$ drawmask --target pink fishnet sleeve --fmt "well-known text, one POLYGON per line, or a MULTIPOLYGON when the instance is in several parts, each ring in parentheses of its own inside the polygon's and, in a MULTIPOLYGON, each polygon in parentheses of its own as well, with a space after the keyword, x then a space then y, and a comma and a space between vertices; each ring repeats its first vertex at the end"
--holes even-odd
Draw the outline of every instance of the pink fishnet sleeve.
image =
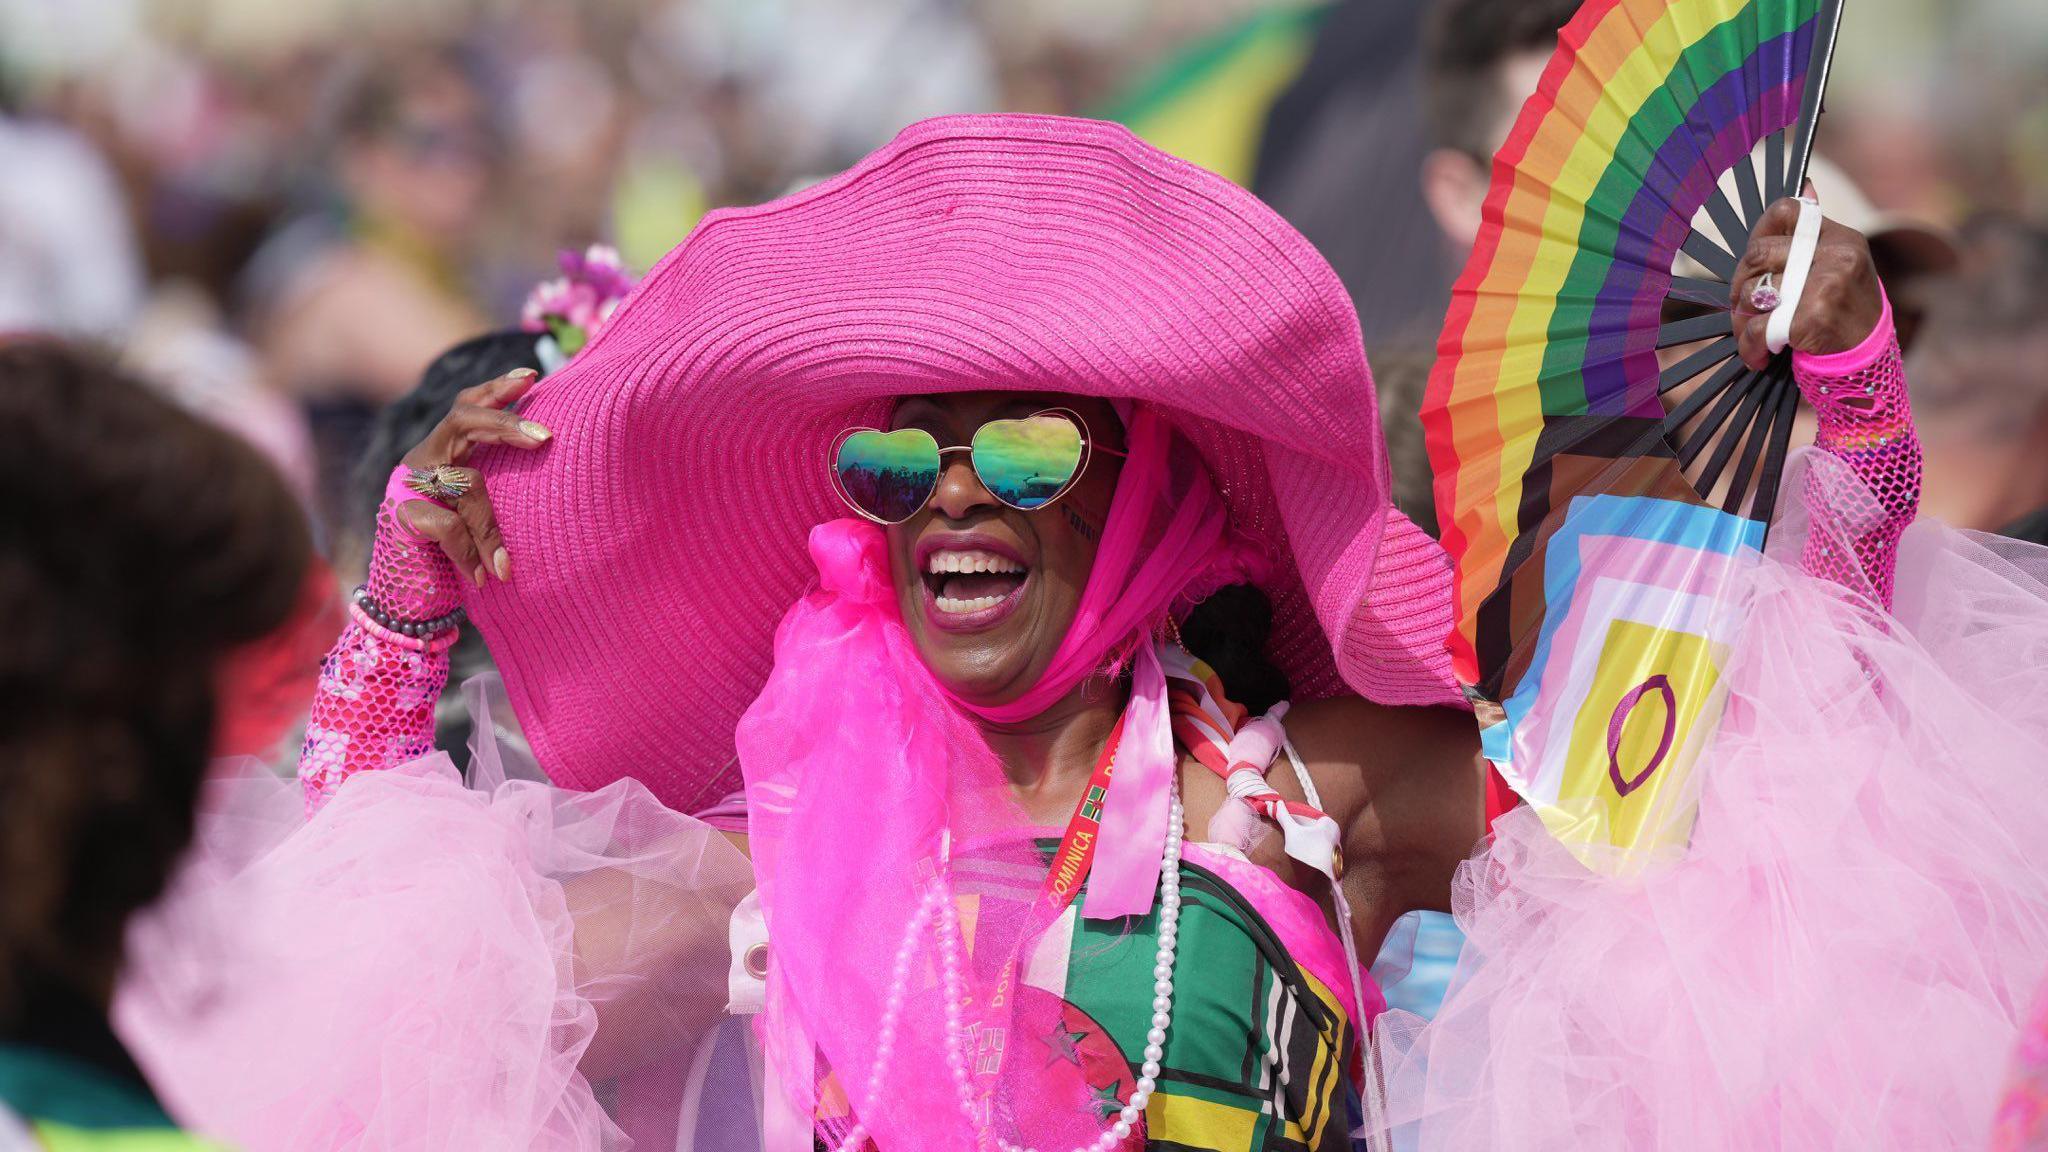
POLYGON ((1845 351, 1817 356, 1795 351, 1793 362, 1795 381, 1819 418, 1815 446, 1849 465, 1847 469, 1809 468, 1802 495, 1813 526, 1805 541, 1801 562, 1809 574, 1854 588, 1872 591, 1887 610, 1892 604, 1897 544, 1916 514, 1922 481, 1922 448, 1913 423, 1900 350, 1887 300, 1878 323, 1861 344, 1845 351))
MULTIPOLYGON (((458 633, 453 627, 427 638, 404 636, 377 625, 359 605, 350 605, 351 621, 324 660, 298 768, 310 815, 353 773, 391 768, 434 751, 433 710, 448 678, 449 653, 458 633)), ((453 611, 459 604, 459 576, 437 544, 413 534, 396 519, 397 502, 390 497, 381 505, 366 591, 392 615, 404 620, 430 620, 453 611)))

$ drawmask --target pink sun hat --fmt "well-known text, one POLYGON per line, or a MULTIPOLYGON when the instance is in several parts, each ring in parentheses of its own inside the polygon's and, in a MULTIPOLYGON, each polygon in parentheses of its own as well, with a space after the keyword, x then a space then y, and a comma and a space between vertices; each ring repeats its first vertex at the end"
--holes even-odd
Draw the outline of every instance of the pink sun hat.
POLYGON ((1156 405, 1202 454, 1240 532, 1280 559, 1264 586, 1276 609, 1271 654, 1301 700, 1352 691, 1388 705, 1460 703, 1444 642, 1452 622, 1449 560, 1437 545, 1390 506, 1388 466, 1357 317, 1333 270, 1301 235, 1238 186, 1147 145, 1120 126, 1078 119, 1010 115, 945 117, 920 122, 840 176, 776 202, 712 213, 649 273, 596 339, 531 392, 521 411, 555 433, 545 451, 487 453, 480 460, 514 566, 514 579, 468 596, 535 753, 560 785, 589 789, 632 775, 673 808, 692 811, 739 787, 734 725, 767 680, 776 623, 816 578, 806 547, 811 527, 846 514, 831 485, 827 453, 843 428, 883 422, 893 399, 907 395, 986 389, 1047 390, 1156 405))

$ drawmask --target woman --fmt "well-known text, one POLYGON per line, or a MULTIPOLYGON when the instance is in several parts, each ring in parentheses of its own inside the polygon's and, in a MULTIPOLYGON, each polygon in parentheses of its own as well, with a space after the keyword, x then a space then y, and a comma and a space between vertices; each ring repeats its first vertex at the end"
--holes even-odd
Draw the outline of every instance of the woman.
POLYGON ((255 747, 276 742, 282 732, 230 724, 225 704, 257 698, 297 673, 276 658, 294 647, 287 621, 320 605, 302 595, 311 557, 305 520, 282 480, 253 449, 164 401, 93 357, 52 342, 0 339, 0 419, 17 440, 0 461, 0 486, 10 509, 0 525, 0 825, 0 1148, 199 1150, 201 1142, 181 1136, 106 1020, 130 916, 160 893, 190 835, 207 758, 229 740, 256 734, 255 747))
MULTIPOLYGON (((1273 786, 1294 809, 1275 809, 1304 825, 1297 860, 1284 853, 1282 838, 1246 836, 1255 819, 1243 805, 1218 827, 1249 847, 1186 850, 1212 892, 1175 937, 1202 941, 1198 965, 1241 971, 1242 983, 1182 986, 1180 1020, 1212 1016, 1200 1047, 1168 1047, 1161 1061, 1199 1087, 1178 1090, 1169 1077, 1159 1093, 1189 1102, 1175 1115, 1149 1121, 1155 1138, 1216 1147, 1253 1141, 1234 1129, 1289 1126, 1295 1140, 1335 1147, 1355 1121, 1346 1111, 1344 1064, 1354 1050, 1354 1022, 1377 1006, 1376 994, 1346 959, 1371 952, 1393 917, 1427 899, 1441 904, 1451 872, 1480 831, 1480 782, 1468 718, 1455 708, 1385 708, 1350 694, 1347 684, 1396 704, 1457 704, 1436 637, 1448 623, 1444 560, 1427 540, 1387 509, 1371 389, 1352 314, 1334 278, 1314 253, 1256 202, 1173 160, 1108 126, 1033 119, 965 119, 927 124, 866 166, 895 187, 886 198, 908 207, 924 194, 963 195, 978 187, 934 165, 971 157, 991 171, 1024 171, 1047 190, 1096 177, 1101 164, 1137 196, 1156 189, 1180 198, 1204 226, 1187 228, 1180 243, 1145 252, 1145 217, 1135 205, 1088 197, 1049 207, 1042 221, 997 225, 973 210, 960 217, 962 251, 924 269, 961 287, 986 271, 990 245, 1023 244, 1058 266, 1080 271, 1070 256, 1092 227, 1114 226, 1087 274, 1103 277, 1123 266, 1167 272, 1223 262, 1243 271, 1197 279, 1194 285, 1218 317, 1218 331, 1194 341, 1177 310, 1191 305, 1186 289, 1157 286, 1156 307, 1101 315, 1092 367, 1077 344, 1062 352, 1045 344, 1054 314, 1085 301, 1095 290, 1081 278, 1021 276, 1006 294, 1016 330, 1004 336, 951 316, 945 332, 962 346, 987 342, 1005 357, 939 374, 937 361, 925 367, 923 384, 874 362, 832 381, 783 372, 696 380, 672 375, 636 401, 628 382, 692 327, 713 332, 729 314, 691 285, 698 274, 674 257, 653 275, 654 297, 643 289, 571 365, 537 385, 518 374, 482 387, 409 459, 417 467, 462 462, 481 444, 501 447, 486 490, 478 472, 453 510, 436 509, 400 485, 386 506, 378 554, 357 623, 330 660, 329 683, 316 705, 302 771, 317 827, 361 827, 377 858, 420 860, 420 848, 401 850, 368 809, 406 792, 456 790, 423 772, 380 772, 431 748, 427 723, 450 629, 441 624, 465 594, 476 596, 498 659, 527 737, 555 782, 601 790, 562 803, 590 803, 622 795, 639 806, 647 791, 610 783, 628 776, 675 810, 712 803, 738 782, 734 730, 750 703, 754 719, 742 727, 738 754, 749 770, 750 846, 776 939, 767 1047, 779 1082, 810 1102, 823 1071, 798 1086, 813 1051, 834 1067, 856 1067, 878 1036, 880 1002, 864 1020, 858 1005, 804 1013, 775 1007, 784 997, 813 994, 828 981, 859 997, 857 982, 802 974, 804 965, 888 976, 920 894, 909 886, 917 856, 938 845, 941 801, 953 812, 953 836, 1010 830, 1010 839, 979 847, 983 860, 1048 875, 1024 832, 1052 823, 1056 842, 1108 748, 1119 749, 1115 794, 1104 807, 1102 856, 1123 888, 1114 897, 1151 906, 1164 844, 1167 793, 1178 776, 1188 823, 1199 840, 1227 799, 1223 779, 1191 755, 1175 755, 1172 707, 1186 707, 1185 725, 1204 721, 1202 696, 1224 726, 1240 718, 1193 666, 1175 667, 1185 705, 1172 702, 1150 638, 1170 609, 1249 578, 1263 584, 1273 605, 1275 643, 1234 622, 1206 625, 1240 647, 1236 662, 1264 680, 1226 691, 1261 691, 1260 710, 1290 694, 1298 701, 1286 727, 1307 768, 1274 773, 1273 786), (913 692, 893 695, 878 663, 864 676, 845 665, 873 641, 890 610, 872 596, 859 604, 861 628, 829 650, 803 643, 788 675, 826 678, 813 686, 773 684, 760 702, 775 621, 819 570, 804 554, 807 529, 851 512, 833 493, 828 449, 850 425, 914 421, 950 448, 986 426, 1055 411, 1045 417, 1087 443, 1087 460, 1070 489, 1030 511, 1002 504, 976 485, 973 471, 951 466, 931 500, 890 530, 858 520, 838 524, 813 543, 817 555, 847 561, 832 569, 835 580, 888 570, 903 572, 897 603, 913 640, 863 658, 883 661, 913 692), (581 377, 583 397, 602 405, 638 406, 670 428, 708 432, 707 445, 724 442, 709 426, 739 413, 776 413, 794 435, 787 445, 757 436, 726 460, 704 460, 692 480, 680 475, 612 487, 654 501, 611 520, 586 515, 559 521, 612 553, 599 566, 614 573, 622 597, 679 612, 665 628, 687 641, 682 652, 619 646, 627 633, 647 640, 653 620, 586 621, 570 633, 551 621, 513 622, 518 613, 552 614, 590 598, 567 568, 550 575, 538 537, 521 529, 518 469, 612 466, 587 454, 606 434, 540 402, 581 377), (801 787, 793 803, 780 772, 797 770, 794 749, 768 747, 795 731, 833 732, 870 761, 837 774, 839 785, 860 788, 854 799, 801 787), (955 771, 929 740, 906 744, 900 726, 913 723, 906 708, 921 716, 952 715, 943 732, 963 757, 955 771), (884 862, 808 859, 786 847, 817 834, 883 854, 884 862), (1355 915, 1333 925, 1322 910, 1341 840, 1355 915), (1294 315, 1247 312, 1232 318, 1248 275, 1294 315), (1119 797, 1136 787, 1155 789, 1155 811, 1122 806, 1151 825, 1119 829, 1119 797), (696 546, 682 552, 634 525, 696 523, 696 546), (1134 680, 1148 712, 1125 722, 1132 735, 1110 742, 1134 680), (847 708, 864 726, 795 713, 814 707, 847 708), (786 390, 782 398, 734 395, 739 380, 786 390), (1274 1005, 1255 1004, 1242 994, 1255 978, 1272 986, 1274 1005), (587 643, 611 649, 600 662, 554 647, 587 643), (1009 584, 1002 602, 958 611, 996 594, 967 586, 1009 584), (1023 573, 948 571, 941 582, 932 567, 993 568, 1007 564, 1023 573), (988 390, 1029 381, 1045 386, 1023 394, 988 390), (857 883, 860 878, 894 874, 898 881, 884 888, 857 883), (418 531, 449 541, 452 563, 418 531), (584 684, 546 669, 583 668, 584 684), (883 699, 859 699, 848 686, 883 691, 883 699), (796 1037, 797 1028, 822 1030, 814 1046, 796 1037), (1237 373, 1244 388, 1215 382, 1225 372, 1237 373), (1264 649, 1278 654, 1277 669, 1261 668, 1264 649), (1356 948, 1343 947, 1338 929, 1358 935, 1356 948), (892 398, 919 392, 930 397, 897 405, 892 398), (1312 787, 1324 815, 1304 806, 1312 787), (830 961, 818 954, 829 940, 839 955, 830 961), (1098 674, 1120 661, 1130 674, 1098 674), (820 890, 826 879, 856 891, 820 890), (380 621, 406 621, 396 633, 380 621)), ((1107 865, 1098 864, 1070 901, 1090 915, 1067 921, 1072 982, 1032 969, 1017 976, 1033 992, 1016 1010, 1061 1015, 1090 988, 1119 1010, 1113 1024, 1076 1026, 1067 1032, 1070 1110, 1050 1118, 1053 1133, 1083 1125, 1090 1140, 1113 1127, 1144 1072, 1148 1010, 1133 1028, 1126 1014, 1153 1001, 1152 960, 1161 945, 1155 920, 1125 923, 1093 910, 1107 865)), ((838 242, 840 255, 860 261, 831 284, 809 276, 789 283, 872 303, 863 341, 887 340, 887 315, 911 288, 882 282, 911 272, 906 260, 929 245, 907 232, 882 249, 861 254, 852 236, 838 242)), ((608 1086, 640 1065, 685 1062, 656 1043, 605 1047, 608 1026, 624 1031, 646 1020, 644 1007, 616 1026, 599 1005, 595 1040, 566 1063, 608 1086)), ((259 1146, 275 1142, 282 1130, 265 1127, 249 1080, 215 1070, 190 1086, 200 1110, 250 1108, 222 1130, 259 1146)), ((920 1117, 878 1104, 868 1122, 884 1146, 942 1146, 972 1139, 949 1096, 949 1111, 920 1117)), ((997 931, 1008 918, 1025 931, 1032 901, 998 912, 996 895, 978 892, 977 956, 994 969, 1007 959, 997 931)), ((775 212, 809 213, 812 228, 844 233, 856 204, 812 192, 752 214, 776 229, 775 212)), ((264 1085, 263 1098, 307 1100, 305 1086, 282 1084, 288 1063, 250 1053, 235 1064, 264 1085)), ((690 840, 671 854, 708 860, 722 844, 704 841, 699 824, 671 816, 645 840, 690 840)), ((258 1013, 270 1030, 332 1035, 345 1009, 304 1009, 286 1028, 272 1013, 258 1013)), ((920 1004, 896 1027, 906 1050, 913 1035, 928 1046, 923 1060, 942 1060, 933 1018, 920 1004)), ((436 990, 475 971, 471 964, 406 963, 436 990)), ((922 1071, 898 1068, 890 1088, 951 1085, 943 1062, 922 1071)), ((331 912, 276 913, 308 932, 280 932, 317 954, 309 922, 331 912)), ((361 1100, 352 1102, 357 1133, 393 1131, 361 1100)), ((355 1061, 328 1060, 325 1085, 354 1076, 355 1061)), ((847 1109, 827 1106, 817 1121, 844 1136, 847 1109)), ((596 1110, 580 1102, 558 1108, 568 1130, 596 1110)), ((338 1002, 359 1017, 384 1018, 357 998, 338 1002)), ((988 204, 1014 214, 1025 201, 1003 193, 988 204)), ((342 871, 324 856, 315 868, 340 887, 342 871)), ((284 1138, 310 1129, 302 1102, 284 1138)), ((1227 751, 1226 727, 1205 748, 1213 760, 1227 751)), ((721 923, 716 970, 724 987, 726 940, 721 923)), ((563 997, 587 1003, 588 974, 563 997)), ((465 1068, 492 1066, 489 1053, 469 1052, 465 1068)), ((640 1134, 657 1122, 623 1116, 622 1124, 640 1134)), ((696 243, 719 243, 723 226, 713 224, 696 243)), ((754 257, 767 272, 783 258, 764 251, 754 257)), ((712 266, 735 269, 729 254, 706 254, 712 266)), ((677 1010, 675 1032, 702 1023, 677 1010)), ((588 956, 588 934, 580 923, 571 933, 588 956)), ((633 435, 661 439, 669 433, 648 425, 633 435)), ((919 949, 943 959, 936 936, 919 949)), ((1187 630, 1199 643, 1205 624, 1197 617, 1187 630)), ((663 994, 661 1004, 673 1010, 686 996, 663 994)), ((1049 1023, 1023 1046, 1054 1036, 1049 1023)), ((405 948, 428 949, 432 942, 411 938, 405 948)), ((832 315, 851 323, 851 313, 835 304, 832 315)), ((827 317, 821 306, 807 311, 814 323, 827 317)), ((1036 1056, 1011 1067, 1045 1066, 1036 1056)), ((1232 654, 1211 649, 1226 667, 1232 654)), ((322 942, 339 928, 318 928, 322 942)))
MULTIPOLYGON (((201 1083, 193 1099, 263 1146, 289 1146, 315 1115, 327 1147, 403 1141, 416 1086, 469 1080, 538 1090, 472 1098, 466 1116, 506 1145, 587 1145, 617 1133, 675 1141, 677 1109, 637 1111, 679 1073, 709 998, 683 974, 725 964, 718 838, 688 811, 745 782, 748 848, 771 943, 760 1032, 767 1067, 762 1138, 770 1147, 1182 1147, 1344 1147, 1366 1111, 1355 1032, 1380 1003, 1359 965, 1403 911, 1450 906, 1454 871, 1484 832, 1488 789, 1441 645, 1450 620, 1444 556, 1390 508, 1370 380, 1344 292, 1314 250, 1249 196, 1106 125, 1025 116, 926 121, 842 177, 772 205, 717 214, 653 272, 588 349, 546 381, 512 375, 476 388, 392 479, 371 580, 331 665, 300 769, 315 816, 284 894, 317 879, 357 908, 417 897, 400 939, 422 962, 350 968, 352 982, 321 982, 325 1042, 366 1021, 409 1021, 407 1051, 515 1001, 519 1026, 438 1061, 351 1042, 324 1063, 247 1059, 298 1129, 201 1083), (562 792, 527 784, 474 798, 420 763, 454 617, 465 603, 483 626, 532 749, 562 792), (542 926, 531 950, 498 932, 492 958, 557 957, 516 996, 475 958, 477 903, 542 926), (501 840, 488 883, 421 894, 491 840, 501 840), (660 889, 661 901, 610 899, 622 874, 660 889), (577 840, 593 805, 604 835, 577 840)), ((1834 230, 1794 342, 1808 354, 1891 347, 1860 241, 1834 230)), ((323 976, 325 942, 350 938, 328 902, 281 911, 323 976)), ((758 956, 738 914, 731 933, 735 1003, 758 956)), ((1815 390, 1868 365, 1805 360, 1800 379, 1815 390)))

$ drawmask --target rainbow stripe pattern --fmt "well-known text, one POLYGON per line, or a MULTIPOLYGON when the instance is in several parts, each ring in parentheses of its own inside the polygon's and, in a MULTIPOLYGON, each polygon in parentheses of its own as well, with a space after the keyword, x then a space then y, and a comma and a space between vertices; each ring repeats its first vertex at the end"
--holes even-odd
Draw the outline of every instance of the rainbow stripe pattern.
POLYGON ((1675 258, 1724 171, 1800 119, 1824 0, 1591 0, 1561 32, 1559 46, 1496 159, 1481 234, 1454 292, 1422 414, 1445 545, 1457 562, 1459 622, 1451 643, 1460 678, 1503 711, 1486 732, 1488 757, 1569 843, 1627 852, 1684 841, 1689 758, 1718 716, 1716 689, 1732 631, 1713 594, 1720 581, 1759 553, 1762 524, 1709 506, 1682 473, 1665 431, 1657 337, 1675 258))

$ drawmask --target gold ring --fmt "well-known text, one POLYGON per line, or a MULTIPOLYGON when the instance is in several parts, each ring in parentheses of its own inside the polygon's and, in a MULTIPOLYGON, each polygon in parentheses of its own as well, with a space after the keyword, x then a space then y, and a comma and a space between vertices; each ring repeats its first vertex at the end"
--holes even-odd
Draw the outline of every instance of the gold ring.
POLYGON ((449 505, 468 493, 474 485, 473 477, 469 470, 450 464, 439 464, 426 469, 412 468, 404 483, 409 489, 428 500, 449 505))

